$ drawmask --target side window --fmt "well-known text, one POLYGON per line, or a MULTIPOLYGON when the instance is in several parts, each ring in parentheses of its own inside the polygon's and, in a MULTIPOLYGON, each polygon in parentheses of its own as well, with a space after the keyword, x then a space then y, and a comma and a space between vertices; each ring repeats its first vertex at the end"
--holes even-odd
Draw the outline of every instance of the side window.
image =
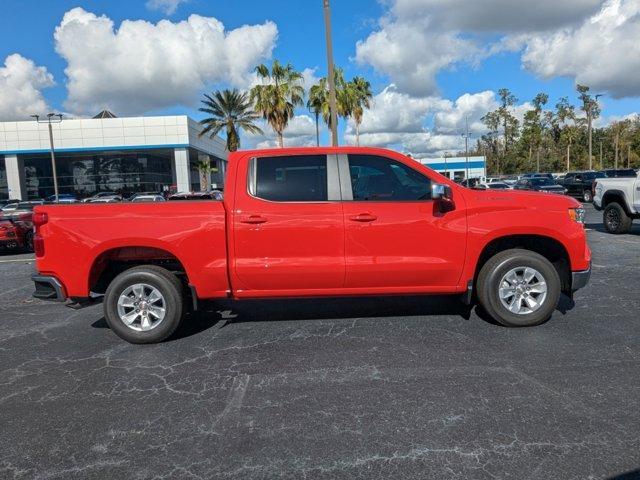
POLYGON ((259 198, 272 201, 287 202, 302 202, 327 201, 327 161, 325 155, 300 155, 296 156, 286 156, 262 157, 252 160, 253 164, 249 176, 251 194, 259 198))
POLYGON ((431 199, 431 180, 413 169, 403 164, 384 157, 369 155, 360 155, 350 154, 348 157, 354 201, 422 201, 431 199))

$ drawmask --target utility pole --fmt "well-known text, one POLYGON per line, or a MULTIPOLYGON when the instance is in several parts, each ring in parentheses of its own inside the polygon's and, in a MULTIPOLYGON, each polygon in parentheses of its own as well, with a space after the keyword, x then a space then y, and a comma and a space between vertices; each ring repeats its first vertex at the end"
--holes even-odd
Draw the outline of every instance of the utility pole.
POLYGON ((445 170, 445 177, 446 175, 448 179, 449 177, 447 163, 448 152, 444 152, 444 156, 445 170))
POLYGON ((466 180, 469 181, 469 153, 468 149, 469 129, 468 116, 469 115, 465 116, 466 128, 466 132, 464 136, 465 140, 465 151, 466 159, 465 163, 466 169, 466 180))
POLYGON ((329 97, 332 146, 338 146, 337 123, 337 108, 335 84, 335 78, 333 56, 331 32, 331 20, 329 0, 323 0, 324 14, 325 29, 326 47, 328 67, 328 75, 329 97))
POLYGON ((599 143, 600 151, 599 155, 600 161, 600 169, 602 169, 604 168, 603 161, 603 143, 601 139, 599 143))
POLYGON ((51 159, 52 173, 54 188, 54 199, 55 203, 59 203, 59 193, 57 177, 56 164, 53 138, 52 123, 58 123, 62 122, 62 114, 49 113, 47 116, 47 120, 40 120, 39 115, 31 115, 31 117, 35 119, 37 123, 48 123, 48 128, 50 144, 50 155, 51 159), (57 119, 53 118, 57 116, 57 119))

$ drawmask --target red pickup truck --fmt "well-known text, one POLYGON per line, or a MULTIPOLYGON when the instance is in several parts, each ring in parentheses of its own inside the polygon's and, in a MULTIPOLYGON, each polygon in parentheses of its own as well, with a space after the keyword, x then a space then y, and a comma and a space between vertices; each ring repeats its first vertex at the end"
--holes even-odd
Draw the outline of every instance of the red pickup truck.
POLYGON ((243 151, 231 153, 223 201, 38 206, 35 211, 36 297, 72 301, 77 306, 102 295, 106 320, 115 333, 131 343, 161 342, 176 330, 187 308, 197 308, 200 299, 411 294, 459 294, 468 305, 478 302, 490 316, 505 326, 534 326, 547 320, 556 308, 561 292, 570 295, 589 280, 591 256, 582 222, 584 211, 576 200, 560 195, 519 191, 472 190, 460 186, 404 155, 383 149, 342 147, 243 151))

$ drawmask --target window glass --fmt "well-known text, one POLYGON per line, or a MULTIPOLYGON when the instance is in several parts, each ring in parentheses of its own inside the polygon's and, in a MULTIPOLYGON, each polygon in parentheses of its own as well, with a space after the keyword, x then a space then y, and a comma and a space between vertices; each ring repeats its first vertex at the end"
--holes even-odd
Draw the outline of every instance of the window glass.
POLYGON ((348 155, 352 183, 353 197, 354 201, 414 201, 429 200, 431 196, 431 180, 413 169, 401 163, 382 157, 370 155, 348 155))
POLYGON ((319 201, 327 201, 327 178, 326 155, 300 155, 294 156, 263 157, 256 160, 256 174, 255 195, 260 198, 273 201, 292 202, 319 201))

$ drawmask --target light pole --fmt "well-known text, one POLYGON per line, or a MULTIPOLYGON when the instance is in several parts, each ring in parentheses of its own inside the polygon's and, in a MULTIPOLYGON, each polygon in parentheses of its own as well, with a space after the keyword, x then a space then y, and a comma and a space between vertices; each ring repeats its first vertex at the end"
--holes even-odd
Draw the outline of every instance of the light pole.
POLYGON ((337 125, 337 111, 334 70, 333 55, 331 33, 331 20, 329 0, 323 0, 324 14, 325 29, 326 47, 328 67, 328 75, 329 97, 332 146, 338 146, 337 125))
POLYGON ((54 146, 52 126, 52 123, 60 123, 62 120, 62 114, 48 113, 47 116, 47 120, 40 120, 39 115, 31 115, 31 117, 35 119, 37 123, 48 123, 48 128, 50 144, 50 152, 52 169, 54 189, 54 200, 57 204, 59 201, 59 195, 57 178, 56 165, 54 146))
POLYGON ((465 154, 466 158, 465 162, 466 172, 466 180, 469 181, 469 153, 468 149, 469 131, 468 114, 465 118, 466 126, 466 133, 462 135, 465 139, 465 154))

